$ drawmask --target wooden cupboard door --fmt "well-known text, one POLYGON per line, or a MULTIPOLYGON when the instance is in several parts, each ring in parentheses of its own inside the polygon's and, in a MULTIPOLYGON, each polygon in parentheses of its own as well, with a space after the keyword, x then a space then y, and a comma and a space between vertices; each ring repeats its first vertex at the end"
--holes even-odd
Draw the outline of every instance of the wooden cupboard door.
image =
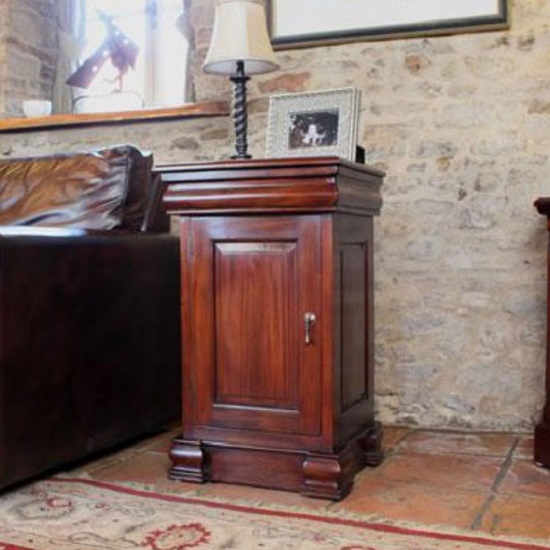
POLYGON ((314 435, 320 432, 321 349, 320 332, 321 271, 320 266, 320 225, 316 216, 268 217, 234 217, 196 218, 189 221, 192 251, 185 269, 194 299, 189 311, 191 336, 187 383, 184 399, 194 399, 186 409, 192 416, 193 436, 207 437, 209 428, 237 429, 241 435, 245 431, 314 435), (315 315, 315 322, 306 330, 305 317, 308 313, 315 315))

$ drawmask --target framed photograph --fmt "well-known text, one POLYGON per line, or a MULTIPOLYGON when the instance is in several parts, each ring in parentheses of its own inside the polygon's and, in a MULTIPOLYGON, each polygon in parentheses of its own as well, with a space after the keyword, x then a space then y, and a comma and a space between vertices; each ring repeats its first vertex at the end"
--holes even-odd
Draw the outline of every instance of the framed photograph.
POLYGON ((271 39, 275 49, 281 49, 351 41, 385 39, 397 37, 504 29, 508 27, 508 0, 304 0, 267 0, 267 10, 271 39))
POLYGON ((358 123, 360 108, 360 91, 354 88, 342 88, 331 90, 289 94, 275 95, 270 98, 267 141, 267 157, 288 157, 334 155, 354 161, 357 142, 358 123))

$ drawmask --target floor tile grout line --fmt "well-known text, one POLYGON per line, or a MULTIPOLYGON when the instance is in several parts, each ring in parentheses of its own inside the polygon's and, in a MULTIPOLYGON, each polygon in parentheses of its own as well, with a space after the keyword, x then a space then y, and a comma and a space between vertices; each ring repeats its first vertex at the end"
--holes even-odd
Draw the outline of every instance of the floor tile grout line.
POLYGON ((519 443, 519 439, 520 438, 516 437, 514 442, 511 447, 492 485, 491 490, 496 493, 504 478, 510 469, 513 461, 513 456, 517 447, 519 443))
POLYGON ((471 530, 477 530, 481 527, 483 520, 491 505, 494 501, 499 488, 506 475, 510 470, 513 460, 513 456, 519 443, 519 437, 515 437, 514 442, 508 452, 491 486, 490 491, 488 496, 480 508, 470 527, 471 530))
POLYGON ((384 460, 389 457, 390 457, 399 452, 399 447, 417 430, 414 428, 407 428, 409 429, 394 441, 389 450, 384 449, 384 460))

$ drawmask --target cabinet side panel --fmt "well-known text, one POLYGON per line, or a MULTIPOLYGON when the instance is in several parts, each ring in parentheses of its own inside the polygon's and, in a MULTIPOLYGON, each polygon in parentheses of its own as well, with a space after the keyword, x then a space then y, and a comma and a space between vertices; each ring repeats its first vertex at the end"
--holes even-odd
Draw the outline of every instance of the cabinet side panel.
POLYGON ((374 423, 373 384, 374 354, 373 343, 373 309, 372 218, 341 214, 336 217, 334 258, 336 275, 334 284, 335 304, 335 327, 334 382, 337 418, 336 425, 336 440, 340 446, 358 434, 366 431, 374 423))
POLYGON ((367 257, 367 244, 363 243, 344 243, 340 249, 341 313, 341 337, 342 341, 341 358, 342 369, 341 394, 341 403, 343 412, 368 396, 367 376, 366 336, 367 332, 366 324, 367 320, 365 313, 366 309, 368 284, 366 267, 367 257))
POLYGON ((290 350, 297 344, 290 341, 291 313, 296 312, 296 244, 291 242, 244 242, 215 242, 216 371, 215 400, 217 404, 297 409, 298 370, 291 366, 290 350))

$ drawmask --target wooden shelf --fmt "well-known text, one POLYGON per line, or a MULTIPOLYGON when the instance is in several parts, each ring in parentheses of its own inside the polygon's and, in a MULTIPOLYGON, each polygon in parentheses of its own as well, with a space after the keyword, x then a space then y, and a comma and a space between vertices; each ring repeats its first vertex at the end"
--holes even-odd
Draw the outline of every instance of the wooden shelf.
POLYGON ((164 120, 228 115, 230 111, 227 102, 219 101, 188 104, 177 107, 118 112, 70 114, 57 114, 43 117, 23 118, 12 118, 0 120, 0 132, 17 132, 59 129, 98 125, 108 125, 132 122, 156 122, 164 120))

